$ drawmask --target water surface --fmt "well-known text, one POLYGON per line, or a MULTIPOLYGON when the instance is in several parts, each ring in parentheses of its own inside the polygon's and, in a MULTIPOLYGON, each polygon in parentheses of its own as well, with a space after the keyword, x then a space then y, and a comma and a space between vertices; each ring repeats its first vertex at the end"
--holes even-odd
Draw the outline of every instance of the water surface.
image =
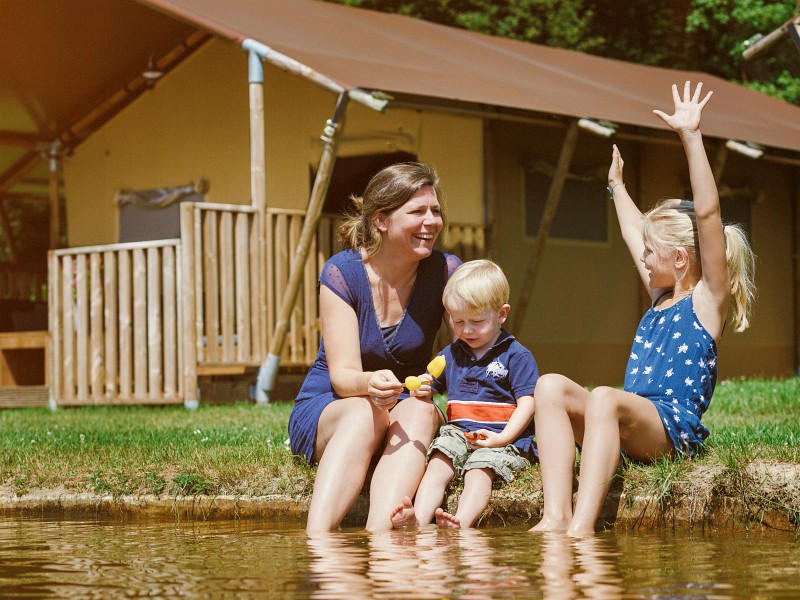
POLYGON ((0 598, 130 598, 134 597, 231 598, 476 598, 541 598, 549 600, 579 598, 715 598, 800 598, 800 545, 792 534, 761 531, 745 533, 689 531, 617 531, 577 540, 559 534, 529 535, 524 529, 500 528, 461 531, 432 529, 372 534, 352 530, 308 539, 300 524, 257 521, 186 523, 147 521, 84 521, 0 516, 0 598))

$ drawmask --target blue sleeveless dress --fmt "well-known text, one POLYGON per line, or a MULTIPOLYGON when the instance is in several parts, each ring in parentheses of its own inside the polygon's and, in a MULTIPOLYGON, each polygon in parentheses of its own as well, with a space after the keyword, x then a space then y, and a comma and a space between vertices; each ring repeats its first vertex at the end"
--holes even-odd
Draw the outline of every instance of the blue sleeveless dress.
POLYGON ((701 417, 709 406, 717 378, 717 350, 715 341, 698 320, 693 308, 693 299, 691 295, 662 310, 651 307, 644 315, 637 330, 626 370, 624 389, 652 401, 660 414, 664 426, 676 449, 683 454, 692 455, 700 449, 709 432, 701 422, 701 417))
MULTIPOLYGON (((365 372, 390 368, 401 382, 408 376, 424 373, 431 356, 434 342, 443 318, 444 308, 441 300, 444 287, 449 277, 462 262, 455 255, 434 251, 432 255, 419 263, 416 280, 406 309, 399 323, 391 327, 381 328, 374 307, 368 276, 359 250, 347 250, 337 254, 327 261, 317 283, 327 287, 352 307, 358 319, 362 365, 365 372)), ((316 360, 310 369, 296 400, 289 422, 290 445, 293 454, 305 457, 311 463, 320 415, 327 405, 339 398, 331 385, 323 339, 316 360)), ((409 396, 404 392, 401 399, 409 396)))

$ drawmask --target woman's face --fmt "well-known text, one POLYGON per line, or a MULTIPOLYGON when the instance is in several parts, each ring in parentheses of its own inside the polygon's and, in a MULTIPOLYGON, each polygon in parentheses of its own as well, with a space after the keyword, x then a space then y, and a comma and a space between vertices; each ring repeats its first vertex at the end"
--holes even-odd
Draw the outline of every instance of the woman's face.
POLYGON ((398 252, 407 252, 418 260, 430 256, 437 238, 443 227, 443 221, 437 196, 433 186, 424 186, 417 191, 407 202, 398 208, 387 217, 379 217, 377 225, 384 237, 382 245, 389 247, 398 252))

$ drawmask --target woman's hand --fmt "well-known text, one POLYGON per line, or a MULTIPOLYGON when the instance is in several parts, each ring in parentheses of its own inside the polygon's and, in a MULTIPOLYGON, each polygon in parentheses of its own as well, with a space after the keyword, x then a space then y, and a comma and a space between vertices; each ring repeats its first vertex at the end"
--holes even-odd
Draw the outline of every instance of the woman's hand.
POLYGON ((699 127, 702 110, 714 92, 708 92, 702 100, 699 100, 702 87, 702 82, 698 83, 693 95, 692 95, 690 82, 686 81, 684 86, 683 99, 681 100, 676 83, 672 85, 672 92, 675 109, 673 115, 669 115, 659 110, 652 111, 675 131, 679 133, 692 133, 698 131, 699 127))
POLYGON ((368 381, 368 393, 373 402, 377 407, 389 410, 396 404, 399 396, 403 389, 403 385, 395 376, 391 370, 383 369, 372 373, 368 381))
POLYGON ((624 162, 618 148, 615 143, 612 147, 612 159, 608 175, 608 186, 611 188, 616 185, 622 185, 624 181, 623 178, 623 170, 624 162))

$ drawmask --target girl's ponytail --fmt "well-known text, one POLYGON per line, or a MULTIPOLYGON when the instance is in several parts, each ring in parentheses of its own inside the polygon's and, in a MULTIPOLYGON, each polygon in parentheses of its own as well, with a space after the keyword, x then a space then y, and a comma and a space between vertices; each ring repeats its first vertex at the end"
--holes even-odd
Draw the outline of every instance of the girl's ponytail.
POLYGON ((724 225, 724 232, 726 247, 726 256, 731 284, 732 307, 731 305, 734 330, 738 332, 744 331, 750 324, 750 316, 756 295, 756 291, 754 279, 755 265, 755 256, 744 232, 739 225, 724 225))

